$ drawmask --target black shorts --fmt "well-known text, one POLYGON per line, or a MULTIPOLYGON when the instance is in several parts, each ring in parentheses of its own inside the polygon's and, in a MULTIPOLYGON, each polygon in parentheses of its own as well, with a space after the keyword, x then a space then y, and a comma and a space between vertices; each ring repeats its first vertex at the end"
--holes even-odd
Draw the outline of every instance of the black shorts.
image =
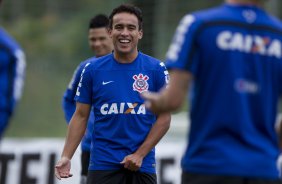
POLYGON ((81 156, 81 175, 86 176, 87 176, 88 172, 88 170, 90 159, 90 152, 86 151, 82 151, 81 156))
POLYGON ((92 170, 88 171, 87 184, 155 184, 157 183, 156 174, 146 173, 141 172, 137 171, 136 172, 127 170, 128 169, 119 169, 121 170, 104 171, 100 170, 96 171, 97 170, 93 171, 92 170))
POLYGON ((281 180, 277 179, 278 180, 263 179, 247 178, 236 176, 228 176, 216 175, 212 175, 198 174, 182 172, 182 184, 282 184, 281 180))

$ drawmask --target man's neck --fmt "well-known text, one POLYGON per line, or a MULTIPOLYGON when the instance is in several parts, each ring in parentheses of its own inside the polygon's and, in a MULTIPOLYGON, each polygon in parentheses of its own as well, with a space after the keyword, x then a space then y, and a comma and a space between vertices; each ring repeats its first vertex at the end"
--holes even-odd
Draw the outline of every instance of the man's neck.
POLYGON ((131 53, 127 53, 123 54, 124 53, 118 53, 114 51, 114 58, 120 63, 131 63, 136 59, 138 55, 138 51, 137 50, 131 53))

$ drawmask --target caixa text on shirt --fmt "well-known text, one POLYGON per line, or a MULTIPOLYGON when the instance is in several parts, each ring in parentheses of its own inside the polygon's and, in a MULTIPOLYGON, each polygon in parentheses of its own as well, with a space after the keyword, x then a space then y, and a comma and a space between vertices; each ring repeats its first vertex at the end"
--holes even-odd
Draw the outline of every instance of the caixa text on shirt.
POLYGON ((101 106, 100 110, 101 114, 105 115, 114 114, 146 114, 146 111, 145 104, 133 103, 125 102, 121 102, 123 103, 106 103, 101 106))
POLYGON ((225 50, 231 50, 248 53, 259 54, 264 56, 275 57, 279 59, 282 57, 281 42, 280 40, 264 36, 243 34, 239 32, 223 31, 218 34, 217 39, 217 45, 220 49, 225 50))

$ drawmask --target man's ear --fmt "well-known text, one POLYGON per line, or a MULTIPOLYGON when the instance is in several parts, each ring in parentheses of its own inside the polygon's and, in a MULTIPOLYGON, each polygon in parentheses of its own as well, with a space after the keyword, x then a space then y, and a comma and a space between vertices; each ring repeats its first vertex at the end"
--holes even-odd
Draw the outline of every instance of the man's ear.
POLYGON ((143 30, 141 30, 143 29, 139 30, 139 34, 138 38, 141 39, 142 39, 143 35, 143 30))
POLYGON ((111 39, 112 37, 112 29, 108 28, 107 31, 108 29, 108 33, 110 37, 111 39))

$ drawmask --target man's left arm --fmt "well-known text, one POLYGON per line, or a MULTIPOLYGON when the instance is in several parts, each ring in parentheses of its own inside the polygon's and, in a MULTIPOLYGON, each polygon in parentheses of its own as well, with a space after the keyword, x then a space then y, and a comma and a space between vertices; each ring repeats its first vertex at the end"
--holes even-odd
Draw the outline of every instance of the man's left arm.
POLYGON ((16 105, 20 99, 21 99, 23 90, 25 77, 26 65, 25 55, 23 51, 19 48, 15 50, 13 54, 14 55, 14 59, 15 69, 13 83, 13 92, 12 96, 13 96, 12 113, 14 110, 16 105))
POLYGON ((138 148, 136 152, 132 154, 126 156, 120 164, 124 164, 124 168, 134 171, 138 171, 141 166, 143 161, 143 159, 156 145, 166 133, 168 130, 170 126, 171 118, 171 114, 169 113, 165 113, 159 115, 155 123, 152 127, 150 131, 142 145, 138 148))

